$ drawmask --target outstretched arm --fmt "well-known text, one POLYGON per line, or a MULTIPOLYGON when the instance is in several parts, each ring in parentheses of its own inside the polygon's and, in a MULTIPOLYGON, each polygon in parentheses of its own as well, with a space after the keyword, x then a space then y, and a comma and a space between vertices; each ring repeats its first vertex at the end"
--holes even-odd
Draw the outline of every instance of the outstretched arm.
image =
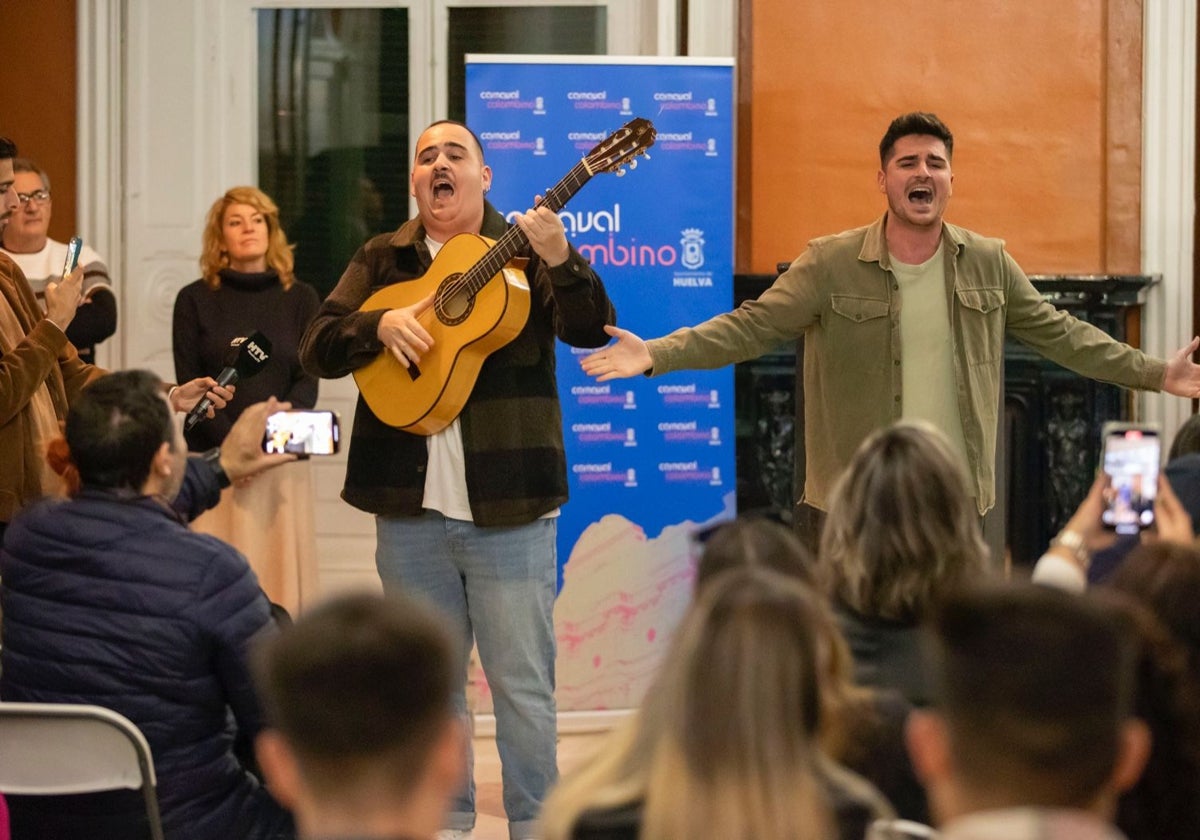
POLYGON ((584 372, 602 382, 620 378, 627 378, 643 374, 653 367, 653 362, 645 341, 632 332, 614 326, 606 325, 603 330, 618 341, 581 359, 581 365, 584 372))
POLYGON ((1178 351, 1167 363, 1162 390, 1173 395, 1190 398, 1200 398, 1200 366, 1193 362, 1191 357, 1200 346, 1200 337, 1195 337, 1188 345, 1178 351))

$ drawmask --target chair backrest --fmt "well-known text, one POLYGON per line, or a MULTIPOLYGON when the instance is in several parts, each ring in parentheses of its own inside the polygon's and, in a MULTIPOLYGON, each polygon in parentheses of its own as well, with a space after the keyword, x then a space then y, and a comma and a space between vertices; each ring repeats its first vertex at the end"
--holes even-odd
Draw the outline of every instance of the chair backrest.
POLYGON ((151 829, 154 838, 162 838, 156 791, 156 781, 150 749, 140 730, 124 716, 105 708, 88 705, 0 702, 0 792, 17 795, 77 794, 119 789, 142 790, 151 829))

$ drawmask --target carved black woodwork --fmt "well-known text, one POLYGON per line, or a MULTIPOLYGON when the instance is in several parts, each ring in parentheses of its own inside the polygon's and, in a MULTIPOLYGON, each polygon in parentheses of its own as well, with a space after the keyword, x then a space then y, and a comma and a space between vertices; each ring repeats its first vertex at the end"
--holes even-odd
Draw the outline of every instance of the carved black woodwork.
MULTIPOLYGON (((1005 350, 1005 387, 998 489, 1006 492, 1007 545, 1014 564, 1031 564, 1067 520, 1085 494, 1095 471, 1102 423, 1131 417, 1129 395, 1122 388, 1085 379, 1064 369, 1011 339, 1005 350)), ((739 510, 768 509, 790 522, 793 501, 803 483, 803 393, 799 387, 804 345, 801 341, 735 367, 737 492, 739 510)), ((1123 341, 1137 341, 1143 292, 1158 279, 1150 276, 1096 276, 1040 275, 1029 278, 1048 301, 1123 341)), ((736 275, 734 304, 756 297, 775 280, 771 275, 736 275)))

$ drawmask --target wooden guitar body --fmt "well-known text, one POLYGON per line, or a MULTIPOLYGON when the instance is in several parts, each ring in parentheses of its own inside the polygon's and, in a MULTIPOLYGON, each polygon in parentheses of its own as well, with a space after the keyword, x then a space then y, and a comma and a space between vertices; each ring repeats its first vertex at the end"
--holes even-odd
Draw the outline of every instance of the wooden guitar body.
POLYGON ((444 244, 427 273, 419 279, 396 283, 371 295, 360 307, 361 311, 401 308, 415 304, 441 288, 435 303, 418 318, 435 341, 416 366, 405 369, 387 349, 353 374, 365 401, 381 422, 416 434, 433 435, 448 426, 465 406, 486 356, 512 341, 525 326, 530 312, 530 289, 522 268, 525 261, 510 261, 493 279, 472 295, 455 291, 463 273, 486 256, 494 241, 474 234, 459 234, 444 244))
MULTIPOLYGON (((421 435, 433 435, 451 424, 466 404, 486 356, 514 340, 528 321, 531 291, 523 270, 527 260, 516 255, 527 252, 529 242, 518 226, 511 226, 496 242, 475 234, 459 234, 443 245, 429 270, 422 278, 393 284, 368 297, 359 311, 403 308, 415 305, 436 292, 434 304, 417 318, 433 338, 433 345, 416 364, 406 368, 387 350, 353 373, 361 394, 375 415, 388 425, 421 435)), ((540 206, 558 213, 570 197, 597 172, 625 173, 654 142, 657 133, 650 121, 637 117, 600 143, 543 196, 540 206)))

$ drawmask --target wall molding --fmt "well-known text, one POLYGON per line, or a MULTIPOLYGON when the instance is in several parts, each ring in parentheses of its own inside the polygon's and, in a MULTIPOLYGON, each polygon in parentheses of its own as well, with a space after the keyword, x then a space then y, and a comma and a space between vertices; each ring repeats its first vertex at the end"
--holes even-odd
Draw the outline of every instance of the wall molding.
MULTIPOLYGON (((1143 348, 1151 355, 1166 358, 1192 338, 1194 220, 1195 216, 1197 11, 1195 3, 1145 3, 1144 36, 1141 262, 1143 273, 1162 274, 1162 282, 1150 291, 1144 313, 1143 348)), ((1161 424, 1167 440, 1172 439, 1180 424, 1191 414, 1191 401, 1163 394, 1147 394, 1142 399, 1145 419, 1161 424)))
MULTIPOLYGON (((96 0, 77 0, 77 155, 77 227, 86 243, 104 256, 115 280, 120 312, 124 309, 125 297, 122 224, 123 210, 123 156, 124 72, 122 58, 125 4, 96 0)), ((119 331, 113 340, 103 342, 97 349, 97 363, 110 368, 124 367, 123 332, 119 331)))

